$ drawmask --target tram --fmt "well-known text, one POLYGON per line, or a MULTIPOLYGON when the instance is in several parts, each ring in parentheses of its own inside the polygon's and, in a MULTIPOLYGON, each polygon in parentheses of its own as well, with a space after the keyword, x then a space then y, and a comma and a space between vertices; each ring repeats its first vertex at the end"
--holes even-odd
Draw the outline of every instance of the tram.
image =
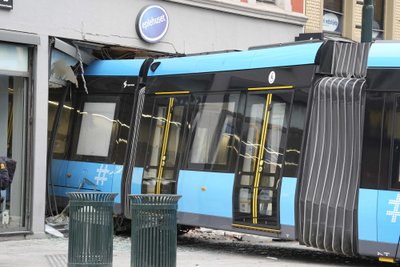
POLYGON ((182 228, 203 227, 295 240, 306 245, 346 255, 366 255, 393 262, 399 259, 400 223, 399 133, 397 118, 400 93, 396 81, 400 75, 400 44, 381 42, 362 44, 318 40, 258 48, 242 51, 149 60, 116 60, 98 61, 87 69, 85 77, 89 94, 83 94, 81 88, 71 90, 70 104, 58 104, 58 112, 69 111, 64 120, 69 125, 54 127, 56 132, 64 132, 64 153, 57 153, 54 148, 51 169, 51 187, 58 204, 70 190, 117 192, 115 214, 130 218, 128 194, 178 194, 182 196, 178 206, 178 223, 182 228))
MULTIPOLYGON (((113 192, 120 192, 124 161, 131 124, 132 112, 134 112, 136 88, 141 86, 140 70, 146 64, 144 59, 120 61, 116 60, 100 61, 95 62, 85 70, 85 85, 82 83, 79 89, 70 86, 61 88, 49 88, 49 127, 48 131, 50 135, 48 156, 49 174, 49 198, 48 205, 52 212, 66 206, 67 200, 66 193, 75 191, 86 192, 96 191, 113 192)), ((117 194, 115 210, 116 214, 121 214, 121 194, 117 194)))

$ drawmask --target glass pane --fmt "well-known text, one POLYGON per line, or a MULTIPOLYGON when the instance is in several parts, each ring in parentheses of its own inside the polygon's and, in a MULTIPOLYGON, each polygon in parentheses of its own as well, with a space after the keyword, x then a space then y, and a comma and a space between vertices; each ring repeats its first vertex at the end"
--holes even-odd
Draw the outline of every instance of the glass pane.
POLYGON ((324 9, 326 9, 340 13, 343 13, 343 1, 341 0, 324 0, 324 9))
POLYGON ((156 179, 143 179, 142 186, 142 193, 145 194, 155 194, 156 192, 156 179))
POLYGON ((379 39, 383 39, 384 37, 384 10, 385 6, 384 4, 384 0, 375 0, 374 3, 374 18, 372 23, 373 31, 372 36, 374 40, 379 39))
POLYGON ((175 178, 175 174, 174 176, 175 172, 174 169, 170 168, 172 169, 168 169, 164 168, 163 170, 163 174, 162 179, 165 180, 174 180, 175 178))
POLYGON ((176 184, 175 181, 171 180, 162 180, 161 185, 161 194, 171 194, 171 192, 175 192, 176 191, 175 188, 176 184))
POLYGON ((55 118, 57 110, 59 103, 58 101, 48 101, 48 141, 50 141, 51 132, 53 128, 55 118))
POLYGON ((202 98, 197 106, 193 122, 193 127, 194 136, 190 150, 189 163, 196 164, 210 164, 210 168, 214 168, 214 165, 219 165, 226 169, 228 168, 229 157, 234 137, 235 110, 237 109, 238 95, 212 95, 202 98))
POLYGON ((292 108, 292 112, 290 122, 290 128, 288 131, 288 135, 286 147, 285 158, 285 164, 284 177, 293 177, 297 176, 297 172, 300 158, 300 154, 302 138, 303 133, 306 110, 306 105, 300 102, 294 102, 292 108))
POLYGON ((152 114, 153 110, 154 98, 150 96, 151 97, 146 96, 143 108, 142 115, 140 122, 140 130, 137 148, 136 153, 137 157, 136 158, 136 165, 141 167, 145 165, 145 158, 147 147, 148 142, 149 144, 149 139, 151 128, 152 114))
POLYGON ((158 166, 161 154, 162 146, 163 139, 166 121, 166 119, 168 108, 167 106, 157 106, 155 115, 152 119, 152 135, 151 140, 149 144, 149 153, 148 165, 153 166, 158 166))
POLYGON ((277 168, 281 168, 282 164, 283 150, 283 146, 282 142, 283 132, 286 132, 286 118, 289 111, 289 106, 285 103, 281 103, 274 100, 271 104, 271 109, 268 124, 267 137, 265 150, 264 155, 264 172, 269 173, 275 173, 277 168))
POLYGON ((149 178, 157 178, 158 168, 148 168, 150 169, 145 169, 144 172, 143 177, 144 179, 149 178))
POLYGON ((166 166, 169 167, 173 167, 176 165, 176 161, 178 156, 178 150, 183 131, 184 106, 174 106, 173 113, 171 119, 170 128, 168 136, 168 142, 166 154, 166 166))
MULTIPOLYGON (((56 136, 53 153, 58 154, 63 154, 66 152, 67 138, 70 120, 70 118, 74 109, 72 108, 72 104, 69 100, 64 104, 60 119, 59 127, 56 136)), ((48 101, 48 140, 50 143, 51 134, 54 126, 54 122, 56 114, 59 104, 58 99, 53 99, 49 97, 51 100, 48 101)))
POLYGON ((77 150, 78 155, 96 156, 107 157, 109 151, 111 136, 113 128, 115 111, 116 107, 116 103, 92 102, 86 102, 84 105, 84 109, 82 113, 82 119, 77 150))
POLYGON ((262 176, 260 179, 260 186, 263 187, 271 187, 271 188, 275 186, 275 177, 273 176, 262 176))
POLYGON ((70 120, 71 115, 73 110, 71 102, 65 102, 61 115, 59 127, 56 135, 56 139, 53 152, 59 154, 63 154, 66 152, 67 138, 70 120))
POLYGON ((249 95, 248 97, 246 114, 244 128, 244 132, 242 137, 241 146, 241 152, 240 156, 243 160, 242 167, 243 172, 254 172, 256 167, 258 157, 259 147, 261 136, 262 125, 266 99, 265 95, 261 96, 249 95))
POLYGON ((268 202, 264 203, 259 203, 259 214, 262 216, 272 216, 273 214, 273 206, 271 202, 268 202))
POLYGON ((374 16, 373 25, 373 29, 382 30, 384 29, 384 0, 375 0, 374 3, 374 16))
POLYGON ((242 213, 251 213, 251 209, 252 195, 251 189, 245 188, 241 188, 239 194, 239 211, 242 213))
POLYGON ((325 0, 324 2, 323 23, 323 29, 324 31, 341 33, 342 29, 343 6, 343 2, 342 0, 336 1, 338 0, 325 0))
MULTIPOLYGON (((26 182, 26 149, 27 113, 26 79, 19 77, 0 76, 0 136, 4 138, 0 138, 0 157, 9 157, 17 162, 13 177, 0 177, 0 219, 0 232, 10 231, 18 229, 25 228, 25 224, 26 182)), ((2 167, 10 168, 10 164, 5 163, 2 167)))
POLYGON ((260 190, 259 193, 258 198, 259 210, 259 214, 261 215, 268 216, 272 216, 273 212, 272 200, 273 198, 273 191, 271 190, 260 190))
POLYGON ((12 44, 0 43, 0 70, 9 71, 28 72, 28 49, 27 47, 17 46, 12 44))
POLYGON ((376 155, 379 155, 381 148, 381 135, 382 129, 381 127, 383 122, 382 118, 383 118, 384 99, 384 95, 380 93, 372 93, 366 95, 365 114, 363 141, 363 148, 361 170, 361 187, 368 188, 378 188, 378 179, 376 178, 380 176, 380 169, 379 164, 376 163, 376 155))
POLYGON ((397 105, 394 125, 395 125, 394 129, 393 142, 393 160, 392 183, 392 187, 395 188, 400 188, 400 98, 397 98, 397 105))
POLYGON ((243 175, 241 176, 241 180, 240 184, 243 185, 251 185, 253 184, 254 176, 252 175, 243 175))
POLYGON ((324 10, 323 21, 323 30, 325 31, 332 32, 341 33, 342 29, 342 21, 343 17, 341 14, 335 13, 332 12, 328 10, 324 10))

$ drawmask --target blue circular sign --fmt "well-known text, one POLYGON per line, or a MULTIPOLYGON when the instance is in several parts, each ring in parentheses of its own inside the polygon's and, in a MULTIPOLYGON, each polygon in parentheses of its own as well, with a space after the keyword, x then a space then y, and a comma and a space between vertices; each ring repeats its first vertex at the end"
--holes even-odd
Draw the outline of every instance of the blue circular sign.
POLYGON ((168 15, 165 9, 158 5, 151 5, 142 9, 139 13, 136 20, 136 29, 139 36, 145 41, 151 43, 155 43, 161 40, 167 32, 169 24, 169 20, 168 15))

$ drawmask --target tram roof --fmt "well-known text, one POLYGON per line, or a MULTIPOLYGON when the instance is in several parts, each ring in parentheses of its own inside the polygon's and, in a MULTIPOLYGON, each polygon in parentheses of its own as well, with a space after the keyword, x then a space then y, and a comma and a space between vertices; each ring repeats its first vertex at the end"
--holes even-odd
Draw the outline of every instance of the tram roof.
POLYGON ((138 76, 141 67, 145 59, 137 59, 123 60, 98 60, 89 65, 85 70, 85 75, 92 76, 138 76))
POLYGON ((368 68, 400 68, 400 42, 392 41, 380 41, 372 44, 369 54, 368 61, 368 68))
POLYGON ((225 71, 230 71, 263 68, 314 64, 317 52, 323 42, 312 42, 308 43, 303 43, 272 47, 245 51, 191 56, 163 59, 154 61, 161 63, 155 71, 149 70, 148 76, 158 76, 180 74, 186 74, 203 73, 225 71))

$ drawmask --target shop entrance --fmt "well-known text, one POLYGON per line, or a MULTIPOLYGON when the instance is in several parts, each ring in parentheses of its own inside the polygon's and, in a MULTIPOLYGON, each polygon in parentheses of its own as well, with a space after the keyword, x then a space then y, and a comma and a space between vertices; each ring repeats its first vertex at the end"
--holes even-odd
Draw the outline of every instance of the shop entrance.
MULTIPOLYGON (((27 164, 28 116, 28 48, 7 44, 0 44, 0 157, 13 159, 17 162, 13 179, 7 182, 3 172, 0 178, 4 180, 0 184, 0 233, 15 232, 27 230, 27 178, 27 164)), ((0 162, 0 168, 8 167, 0 162)))

